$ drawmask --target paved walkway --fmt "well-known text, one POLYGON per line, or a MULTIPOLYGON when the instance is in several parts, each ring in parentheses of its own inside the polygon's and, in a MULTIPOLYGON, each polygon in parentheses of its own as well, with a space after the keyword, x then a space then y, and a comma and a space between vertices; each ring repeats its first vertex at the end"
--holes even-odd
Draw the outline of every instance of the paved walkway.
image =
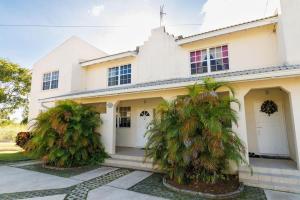
MULTIPOLYGON (((153 174, 149 172, 128 170, 111 167, 103 167, 68 178, 64 178, 34 171, 26 170, 11 166, 0 166, 0 199, 11 200, 19 199, 36 200, 100 200, 137 200, 141 199, 146 200, 161 200, 165 199, 150 195, 128 190, 128 189, 152 175, 153 174)), ((264 190, 268 200, 300 200, 300 195, 296 194, 286 193, 268 190, 264 190)))
POLYGON ((89 192, 87 200, 98 200, 100 199, 103 200, 163 200, 163 198, 156 197, 149 195, 139 193, 127 190, 116 188, 109 186, 103 186, 101 187, 96 189, 89 192))
POLYGON ((268 190, 265 190, 265 193, 268 200, 300 200, 300 194, 296 194, 283 192, 268 190))
POLYGON ((37 172, 22 169, 8 166, 0 166, 0 193, 11 193, 27 191, 38 190, 44 190, 70 187, 71 186, 80 183, 80 181, 56 176, 37 172))

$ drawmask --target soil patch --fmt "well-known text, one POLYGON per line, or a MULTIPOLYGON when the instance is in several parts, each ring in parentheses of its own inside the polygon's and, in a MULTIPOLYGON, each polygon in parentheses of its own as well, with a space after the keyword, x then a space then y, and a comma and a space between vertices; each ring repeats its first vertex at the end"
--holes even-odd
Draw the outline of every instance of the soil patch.
POLYGON ((195 182, 185 185, 179 184, 172 180, 168 180, 168 178, 166 181, 168 184, 181 190, 188 190, 192 191, 197 192, 212 194, 216 194, 216 195, 220 194, 224 194, 234 192, 240 187, 238 176, 236 176, 232 175, 231 177, 230 175, 228 180, 220 181, 214 184, 209 184, 202 182, 195 182))

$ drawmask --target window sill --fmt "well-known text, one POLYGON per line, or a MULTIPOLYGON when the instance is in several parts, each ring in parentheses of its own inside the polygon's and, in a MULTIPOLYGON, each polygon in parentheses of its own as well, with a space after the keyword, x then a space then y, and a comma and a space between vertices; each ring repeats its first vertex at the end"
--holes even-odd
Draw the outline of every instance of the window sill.
POLYGON ((191 76, 196 76, 205 75, 218 74, 227 72, 231 69, 224 69, 226 70, 216 71, 212 71, 204 73, 194 74, 192 74, 190 73, 191 76))
POLYGON ((129 83, 125 84, 120 84, 111 86, 107 85, 108 88, 112 88, 117 87, 124 86, 132 84, 133 83, 129 83))
POLYGON ((45 90, 41 89, 42 92, 53 91, 60 89, 58 88, 52 88, 54 89, 49 89, 45 90))

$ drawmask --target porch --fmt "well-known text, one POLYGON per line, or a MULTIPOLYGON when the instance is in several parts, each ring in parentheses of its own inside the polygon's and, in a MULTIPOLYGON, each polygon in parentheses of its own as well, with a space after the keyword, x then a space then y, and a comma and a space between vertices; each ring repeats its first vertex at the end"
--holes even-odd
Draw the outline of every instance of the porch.
POLYGON ((299 122, 298 114, 296 111, 299 105, 295 91, 291 85, 272 81, 260 81, 262 82, 241 85, 237 97, 241 104, 241 108, 238 112, 239 119, 238 126, 233 126, 233 128, 238 134, 245 144, 246 148, 246 159, 248 160, 249 166, 244 165, 239 167, 239 175, 240 181, 246 185, 268 189, 300 193, 299 149, 299 131, 298 126, 299 122), (267 111, 265 106, 268 105, 267 111))
POLYGON ((244 142, 246 149, 245 157, 249 161, 251 157, 257 157, 262 158, 266 157, 271 158, 287 158, 293 160, 297 165, 297 169, 299 169, 300 141, 300 124, 299 122, 300 116, 297 110, 300 109, 300 96, 294 86, 298 80, 291 81, 287 79, 285 80, 272 79, 263 81, 240 83, 236 85, 236 97, 240 103, 240 107, 234 104, 231 107, 237 111, 238 118, 237 125, 233 123, 233 129, 244 142), (264 110, 267 103, 267 109, 271 109, 271 112, 264 110))
MULTIPOLYGON (((280 79, 265 80, 234 83, 232 85, 236 92, 236 97, 240 103, 240 108, 237 104, 232 104, 232 109, 236 110, 238 118, 237 125, 233 123, 232 127, 244 143, 246 148, 245 157, 249 162, 253 169, 253 176, 249 174, 248 166, 241 166, 239 171, 241 179, 247 185, 259 186, 267 188, 272 188, 281 186, 282 190, 288 191, 294 187, 293 191, 299 192, 300 180, 299 162, 300 148, 300 122, 299 124, 300 115, 300 97, 300 93, 294 83, 300 83, 300 80, 280 79), (261 106, 267 101, 272 101, 277 107, 273 113, 269 113, 261 112, 261 106), (281 158, 279 159, 264 159, 264 157, 275 158, 281 158), (282 181, 285 185, 292 183, 296 185, 286 185, 282 186, 282 181), (290 176, 296 174, 296 179, 290 176), (253 159, 251 156, 258 157, 253 159), (288 160, 281 159, 286 157, 288 160)), ((132 168, 153 170, 151 161, 143 162, 143 151, 141 150, 147 141, 143 134, 147 131, 147 126, 155 114, 155 108, 162 99, 170 100, 179 95, 185 94, 183 89, 176 91, 166 91, 158 93, 154 92, 145 94, 144 93, 120 96, 100 98, 96 98, 91 102, 102 107, 101 117, 103 122, 100 131, 105 148, 112 158, 107 161, 107 165, 115 166, 134 167, 132 168)), ((84 101, 84 103, 91 104, 90 100, 84 101)))
POLYGON ((145 154, 145 150, 141 148, 127 147, 123 147, 117 146, 116 149, 116 154, 119 155, 130 156, 143 157, 144 159, 145 154))
POLYGON ((287 192, 300 193, 300 172, 297 168, 296 162, 289 159, 278 159, 256 158, 249 158, 250 166, 241 166, 239 169, 239 177, 240 181, 249 186, 258 187, 262 188, 287 192))

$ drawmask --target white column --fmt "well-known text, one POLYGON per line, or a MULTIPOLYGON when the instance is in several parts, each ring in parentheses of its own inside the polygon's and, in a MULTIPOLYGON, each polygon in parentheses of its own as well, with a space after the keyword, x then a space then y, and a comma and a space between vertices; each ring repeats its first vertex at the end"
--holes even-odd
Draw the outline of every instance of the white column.
POLYGON ((296 88, 291 89, 290 92, 291 110, 292 116, 293 116, 295 139, 295 147, 296 151, 297 163, 298 169, 300 169, 300 89, 295 87, 296 88))
POLYGON ((239 136, 245 146, 246 151, 245 154, 245 158, 248 163, 249 161, 248 149, 247 130, 246 118, 245 107, 245 95, 247 94, 248 90, 243 90, 245 89, 236 91, 235 97, 239 100, 240 104, 240 108, 238 104, 234 103, 231 104, 231 108, 237 111, 237 117, 238 117, 237 121, 237 125, 233 123, 232 126, 233 131, 239 136))
POLYGON ((116 112, 117 102, 107 102, 106 105, 106 113, 101 114, 102 123, 100 131, 101 135, 101 139, 107 153, 111 154, 115 154, 116 136, 116 112))

